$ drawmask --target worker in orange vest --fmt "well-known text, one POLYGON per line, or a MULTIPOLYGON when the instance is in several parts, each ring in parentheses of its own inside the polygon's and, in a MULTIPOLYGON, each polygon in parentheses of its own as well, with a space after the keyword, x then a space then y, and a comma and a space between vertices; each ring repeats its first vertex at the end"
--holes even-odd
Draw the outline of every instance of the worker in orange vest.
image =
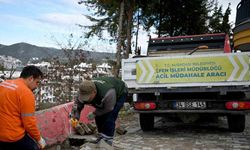
POLYGON ((35 97, 32 91, 37 88, 43 76, 43 74, 37 67, 33 66, 27 66, 23 68, 21 73, 20 78, 12 80, 7 80, 0 83, 0 150, 36 150, 43 149, 46 145, 45 141, 41 136, 40 132, 37 126, 37 123, 35 115, 35 97))

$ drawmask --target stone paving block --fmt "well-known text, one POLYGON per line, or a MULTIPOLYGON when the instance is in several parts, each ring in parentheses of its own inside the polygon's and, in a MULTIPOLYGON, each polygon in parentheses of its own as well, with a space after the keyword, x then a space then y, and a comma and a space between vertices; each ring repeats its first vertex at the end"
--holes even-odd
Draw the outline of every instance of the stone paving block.
POLYGON ((249 141, 235 141, 232 143, 237 144, 248 144, 249 141))
POLYGON ((124 147, 130 147, 132 145, 128 143, 121 143, 118 145, 122 145, 124 147))
POLYGON ((203 141, 207 144, 217 144, 218 142, 219 141, 215 141, 205 140, 207 141, 203 141))
POLYGON ((237 144, 238 145, 233 145, 234 148, 239 148, 250 149, 250 146, 239 145, 237 144))
POLYGON ((134 145, 133 146, 133 147, 138 148, 142 148, 144 146, 142 145, 136 144, 134 145))
POLYGON ((142 147, 142 150, 154 150, 152 148, 148 147, 142 147))
POLYGON ((218 136, 219 140, 223 140, 230 141, 232 140, 232 137, 219 137, 218 136))
POLYGON ((116 147, 120 149, 126 149, 128 147, 124 145, 123 146, 120 142, 120 144, 115 144, 115 148, 116 147))
POLYGON ((139 140, 133 139, 127 139, 127 142, 135 142, 139 140))

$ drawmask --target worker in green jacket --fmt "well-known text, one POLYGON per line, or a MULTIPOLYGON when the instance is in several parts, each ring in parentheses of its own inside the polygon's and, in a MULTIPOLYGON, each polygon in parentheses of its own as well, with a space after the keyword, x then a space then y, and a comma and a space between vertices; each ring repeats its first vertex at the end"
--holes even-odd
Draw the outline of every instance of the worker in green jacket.
POLYGON ((104 140, 108 144, 112 146, 112 143, 115 130, 115 124, 118 114, 124 103, 126 99, 128 90, 127 89, 126 84, 122 81, 116 78, 112 77, 99 77, 101 78, 96 78, 92 80, 85 80, 80 84, 79 89, 79 93, 78 97, 75 101, 71 113, 72 117, 79 120, 81 111, 84 107, 85 104, 90 104, 96 108, 95 112, 90 112, 87 117, 91 120, 91 119, 95 119, 95 120, 99 134, 98 140, 97 138, 96 143, 100 142, 100 140, 104 140))

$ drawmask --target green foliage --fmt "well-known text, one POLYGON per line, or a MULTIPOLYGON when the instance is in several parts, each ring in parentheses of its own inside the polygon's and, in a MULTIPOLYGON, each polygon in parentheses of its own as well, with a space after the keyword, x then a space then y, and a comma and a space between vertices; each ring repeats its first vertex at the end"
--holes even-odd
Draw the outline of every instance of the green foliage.
POLYGON ((218 8, 218 1, 216 1, 214 7, 212 11, 212 15, 210 16, 209 23, 209 32, 212 33, 218 33, 222 32, 226 33, 230 33, 231 29, 231 26, 229 22, 229 15, 231 14, 230 3, 229 4, 224 14, 222 11, 222 6, 219 6, 218 8))
MULTIPOLYGON (((181 0, 139 0, 134 3, 130 0, 125 0, 125 15, 129 10, 130 6, 132 7, 134 5, 133 11, 132 34, 133 32, 135 20, 139 18, 139 24, 143 26, 145 30, 149 32, 152 27, 156 29, 155 33, 159 36, 172 36, 183 35, 200 34, 210 32, 210 33, 223 32, 228 32, 232 29, 228 19, 231 12, 230 5, 228 7, 224 15, 222 11, 222 6, 218 6, 218 0, 191 0, 193 1, 181 0), (135 14, 140 14, 139 16, 135 14)), ((88 6, 88 8, 95 11, 91 16, 87 16, 94 24, 94 25, 86 27, 91 30, 86 34, 88 37, 96 35, 100 38, 103 38, 103 31, 107 30, 111 37, 114 37, 113 41, 117 35, 118 28, 119 8, 120 1, 114 0, 87 0, 83 2, 88 6)), ((126 24, 126 16, 124 22, 124 28, 129 27, 126 24)))
POLYGON ((230 13, 231 15, 230 2, 228 6, 228 7, 225 12, 223 17, 222 26, 222 32, 226 33, 230 33, 232 30, 231 23, 230 25, 229 18, 230 13))
POLYGON ((222 6, 218 7, 218 1, 215 5, 214 9, 213 10, 213 14, 211 16, 210 21, 209 19, 210 23, 209 21, 210 32, 217 33, 219 33, 221 29, 221 24, 223 16, 222 11, 222 6))
POLYGON ((158 36, 163 36, 161 35, 170 36, 185 35, 192 34, 196 34, 205 33, 206 31, 207 6, 208 5, 207 1, 203 0, 195 0, 191 1, 181 0, 172 0, 168 1, 160 0, 156 1, 152 0, 147 0, 147 2, 141 3, 142 15, 142 24, 147 31, 152 27, 156 27, 158 36))
POLYGON ((0 64, 0 71, 4 72, 3 71, 5 70, 4 66, 0 64))
POLYGON ((87 0, 82 2, 87 6, 90 11, 94 11, 92 15, 85 15, 88 19, 94 23, 93 25, 89 26, 80 26, 87 29, 89 29, 85 36, 88 38, 95 35, 99 37, 101 39, 103 39, 103 32, 107 30, 111 37, 113 37, 112 41, 116 39, 115 38, 117 35, 118 24, 119 14, 119 1, 109 0, 87 0))

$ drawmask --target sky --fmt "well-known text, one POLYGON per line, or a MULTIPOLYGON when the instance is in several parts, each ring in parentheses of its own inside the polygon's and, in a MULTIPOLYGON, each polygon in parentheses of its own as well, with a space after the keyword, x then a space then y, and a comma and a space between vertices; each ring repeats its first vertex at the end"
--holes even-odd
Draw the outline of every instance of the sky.
MULTIPOLYGON (((71 33, 78 39, 82 35, 84 31, 79 28, 76 24, 87 25, 91 25, 91 22, 83 14, 91 14, 84 5, 79 5, 77 0, 0 0, 0 44, 7 45, 23 42, 39 46, 60 48, 57 43, 65 43, 71 33)), ((88 39, 92 47, 95 51, 104 52, 110 52, 115 53, 116 49, 114 44, 110 45, 108 41, 101 41, 96 38, 92 39, 88 39)), ((232 11, 230 18, 230 22, 234 22, 235 18, 236 11, 236 7, 240 0, 218 0, 220 5, 222 5, 224 12, 230 2, 232 11)), ((146 51, 148 37, 148 33, 143 32, 141 31, 139 35, 139 44, 142 48, 142 53, 146 51)))

